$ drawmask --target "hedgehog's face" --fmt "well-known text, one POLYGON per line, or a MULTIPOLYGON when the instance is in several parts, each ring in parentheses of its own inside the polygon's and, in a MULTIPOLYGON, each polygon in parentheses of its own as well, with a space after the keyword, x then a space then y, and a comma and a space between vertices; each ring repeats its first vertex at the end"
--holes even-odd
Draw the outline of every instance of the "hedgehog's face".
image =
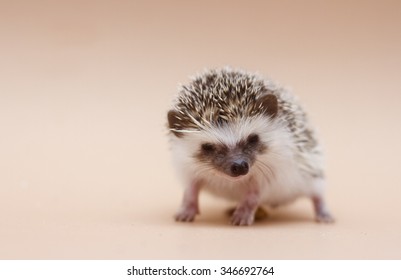
POLYGON ((209 110, 203 110, 196 115, 193 108, 187 108, 168 111, 168 123, 170 130, 175 137, 177 145, 185 156, 190 156, 197 164, 199 174, 208 170, 216 171, 221 174, 234 178, 239 178, 246 175, 251 172, 252 168, 258 157, 268 151, 269 141, 272 135, 271 133, 274 128, 273 121, 276 117, 278 109, 277 99, 273 94, 267 94, 253 101, 252 105, 242 104, 234 106, 236 104, 225 104, 225 111, 218 110, 220 103, 213 103, 209 104, 209 110), (232 115, 227 115, 228 112, 236 112, 232 115))
POLYGON ((229 145, 221 143, 203 142, 195 154, 195 157, 198 161, 211 167, 215 170, 231 177, 239 177, 248 174, 258 155, 265 152, 266 146, 260 139, 259 135, 252 133, 247 137, 239 141, 233 145, 229 145))

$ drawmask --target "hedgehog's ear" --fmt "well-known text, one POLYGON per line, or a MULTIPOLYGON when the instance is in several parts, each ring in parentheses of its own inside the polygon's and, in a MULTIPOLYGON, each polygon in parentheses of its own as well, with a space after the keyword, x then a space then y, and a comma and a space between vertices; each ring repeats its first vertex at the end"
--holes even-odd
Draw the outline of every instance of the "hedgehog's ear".
POLYGON ((266 115, 272 117, 270 118, 274 118, 277 114, 278 110, 278 103, 277 98, 275 95, 271 94, 267 94, 259 98, 256 102, 256 108, 258 109, 260 108, 266 115))
POLYGON ((174 135, 178 137, 182 137, 183 135, 182 133, 178 132, 178 127, 180 127, 179 122, 180 120, 178 116, 179 114, 178 112, 174 110, 170 110, 167 115, 168 123, 170 130, 174 135))

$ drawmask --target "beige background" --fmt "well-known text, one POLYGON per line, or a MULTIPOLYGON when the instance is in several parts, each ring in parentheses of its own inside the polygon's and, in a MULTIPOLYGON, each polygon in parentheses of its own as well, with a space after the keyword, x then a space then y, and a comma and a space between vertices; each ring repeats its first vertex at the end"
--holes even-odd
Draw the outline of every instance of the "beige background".
POLYGON ((401 104, 401 6, 400 1, 64 1, 11 1, 0 0, 0 259, 7 259, 247 259, 401 259, 401 163, 401 104), (271 213, 270 219, 247 228, 231 227, 224 213, 229 203, 201 195, 202 214, 194 224, 178 224, 171 219, 181 200, 181 187, 171 165, 165 126, 166 113, 179 82, 187 82, 187 77, 203 69, 225 65, 257 71, 291 87, 302 100, 319 130, 327 154, 328 202, 338 221, 333 225, 315 225, 310 203, 306 199, 271 213))

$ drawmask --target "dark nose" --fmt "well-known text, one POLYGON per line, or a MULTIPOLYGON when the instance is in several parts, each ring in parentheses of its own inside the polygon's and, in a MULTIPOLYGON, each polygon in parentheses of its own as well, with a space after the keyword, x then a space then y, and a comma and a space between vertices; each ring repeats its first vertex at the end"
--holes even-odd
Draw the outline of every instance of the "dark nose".
POLYGON ((249 169, 249 163, 244 160, 236 160, 238 161, 234 161, 234 162, 231 166, 231 173, 233 177, 236 177, 241 175, 245 175, 248 173, 249 169))

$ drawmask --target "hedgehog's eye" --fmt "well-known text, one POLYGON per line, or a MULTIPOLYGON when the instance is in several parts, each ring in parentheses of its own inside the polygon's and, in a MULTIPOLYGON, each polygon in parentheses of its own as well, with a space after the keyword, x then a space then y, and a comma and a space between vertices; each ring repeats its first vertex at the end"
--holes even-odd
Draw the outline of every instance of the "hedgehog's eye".
POLYGON ((252 146, 254 146, 258 144, 259 142, 259 136, 256 134, 250 134, 247 139, 248 144, 252 146))
POLYGON ((201 145, 202 152, 204 152, 206 154, 210 154, 214 152, 215 150, 215 146, 213 144, 209 143, 205 143, 201 145))

